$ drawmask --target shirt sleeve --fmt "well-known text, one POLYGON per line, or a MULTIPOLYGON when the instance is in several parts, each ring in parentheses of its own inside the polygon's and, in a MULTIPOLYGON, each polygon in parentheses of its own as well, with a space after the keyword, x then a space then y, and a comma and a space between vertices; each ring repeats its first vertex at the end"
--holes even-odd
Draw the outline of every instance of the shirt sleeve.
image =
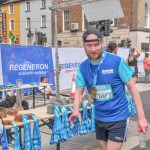
POLYGON ((80 69, 79 67, 76 78, 75 83, 78 88, 85 88, 85 81, 80 70, 80 69))
POLYGON ((124 59, 121 58, 121 61, 119 67, 119 71, 118 69, 119 73, 118 71, 120 77, 122 81, 122 82, 126 83, 131 79, 133 74, 134 74, 134 70, 126 63, 124 59))

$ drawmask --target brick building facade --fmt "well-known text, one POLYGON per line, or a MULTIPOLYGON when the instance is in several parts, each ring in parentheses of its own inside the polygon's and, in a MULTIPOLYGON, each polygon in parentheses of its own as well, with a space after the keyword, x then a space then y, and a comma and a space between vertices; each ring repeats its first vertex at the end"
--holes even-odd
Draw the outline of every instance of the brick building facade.
MULTIPOLYGON (((120 0, 121 5, 124 13, 124 18, 115 19, 113 18, 115 21, 113 28, 113 32, 110 37, 105 37, 104 40, 104 45, 106 45, 110 42, 116 42, 117 44, 121 42, 122 39, 126 38, 130 38, 132 42, 132 45, 135 46, 143 51, 148 50, 149 43, 149 39, 146 37, 149 37, 150 31, 150 23, 148 6, 146 2, 148 1, 146 0, 120 0)), ((59 10, 57 16, 58 37, 58 44, 61 46, 82 46, 82 35, 84 31, 88 26, 87 20, 84 16, 84 11, 80 5, 69 7, 68 7, 62 10, 59 10), (72 30, 74 24, 74 22, 76 26, 76 30, 72 30), (67 24, 67 29, 66 27, 67 24)))

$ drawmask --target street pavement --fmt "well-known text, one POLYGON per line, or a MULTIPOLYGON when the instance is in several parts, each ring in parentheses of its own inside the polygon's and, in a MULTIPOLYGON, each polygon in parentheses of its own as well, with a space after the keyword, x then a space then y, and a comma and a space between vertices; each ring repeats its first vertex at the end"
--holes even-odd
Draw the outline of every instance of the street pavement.
MULTIPOLYGON (((88 135, 82 136, 77 136, 70 139, 66 142, 62 143, 60 143, 60 150, 100 150, 99 146, 96 139, 95 138, 95 134, 89 133, 88 135)), ((137 123, 136 118, 131 118, 129 127, 128 129, 127 142, 124 143, 122 150, 139 150, 139 146, 138 148, 139 142, 139 135, 137 131, 137 123)), ((146 86, 142 83, 137 83, 137 87, 140 93, 142 99, 143 105, 147 119, 150 124, 150 108, 149 110, 150 102, 150 86, 146 86)), ((42 140, 42 150, 55 150, 57 149, 56 145, 51 145, 49 144, 51 135, 51 130, 47 127, 45 126, 40 128, 42 140)), ((147 150, 150 150, 150 131, 147 132, 146 138, 147 150)), ((43 101, 40 101, 40 100, 35 104, 38 105, 43 105, 43 101)), ((30 103, 30 107, 32 104, 32 97, 31 96, 29 101, 30 103)), ((10 148, 10 150, 14 149, 12 148, 10 148)))

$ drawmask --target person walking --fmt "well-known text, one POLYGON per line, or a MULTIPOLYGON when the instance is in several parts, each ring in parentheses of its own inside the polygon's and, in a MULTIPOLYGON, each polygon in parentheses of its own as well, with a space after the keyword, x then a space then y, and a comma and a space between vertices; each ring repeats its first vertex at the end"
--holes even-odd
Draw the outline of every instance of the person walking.
POLYGON ((137 59, 140 55, 140 51, 133 47, 131 48, 130 48, 128 57, 127 57, 126 61, 129 66, 135 71, 133 75, 132 74, 133 82, 136 83, 137 82, 138 76, 138 72, 137 59), (135 53, 136 50, 136 55, 135 53))
POLYGON ((68 120, 71 125, 73 125, 73 119, 78 118, 81 122, 81 115, 78 110, 81 104, 83 93, 86 86, 87 89, 94 101, 95 109, 96 138, 99 142, 101 150, 121 150, 121 148, 125 139, 129 118, 128 102, 125 93, 125 84, 130 90, 133 98, 136 105, 138 122, 138 131, 140 132, 147 133, 148 125, 144 112, 141 101, 140 96, 136 87, 132 80, 132 75, 134 72, 126 63, 120 56, 114 55, 108 53, 102 50, 102 37, 101 32, 97 29, 87 29, 83 35, 83 42, 86 53, 88 57, 85 61, 81 63, 77 73, 76 80, 75 82, 77 87, 76 90, 73 107, 73 112, 71 116, 70 116, 68 120))
POLYGON ((148 84, 148 80, 150 73, 150 64, 149 53, 145 53, 145 56, 143 62, 145 74, 145 86, 149 85, 148 84))

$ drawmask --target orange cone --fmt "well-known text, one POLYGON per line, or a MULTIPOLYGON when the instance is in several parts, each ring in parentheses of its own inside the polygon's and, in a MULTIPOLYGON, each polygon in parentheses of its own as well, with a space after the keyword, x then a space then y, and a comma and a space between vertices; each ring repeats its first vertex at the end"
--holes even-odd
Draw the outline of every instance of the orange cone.
POLYGON ((75 74, 73 74, 72 78, 72 82, 70 96, 72 98, 74 98, 76 90, 75 79, 75 74))

